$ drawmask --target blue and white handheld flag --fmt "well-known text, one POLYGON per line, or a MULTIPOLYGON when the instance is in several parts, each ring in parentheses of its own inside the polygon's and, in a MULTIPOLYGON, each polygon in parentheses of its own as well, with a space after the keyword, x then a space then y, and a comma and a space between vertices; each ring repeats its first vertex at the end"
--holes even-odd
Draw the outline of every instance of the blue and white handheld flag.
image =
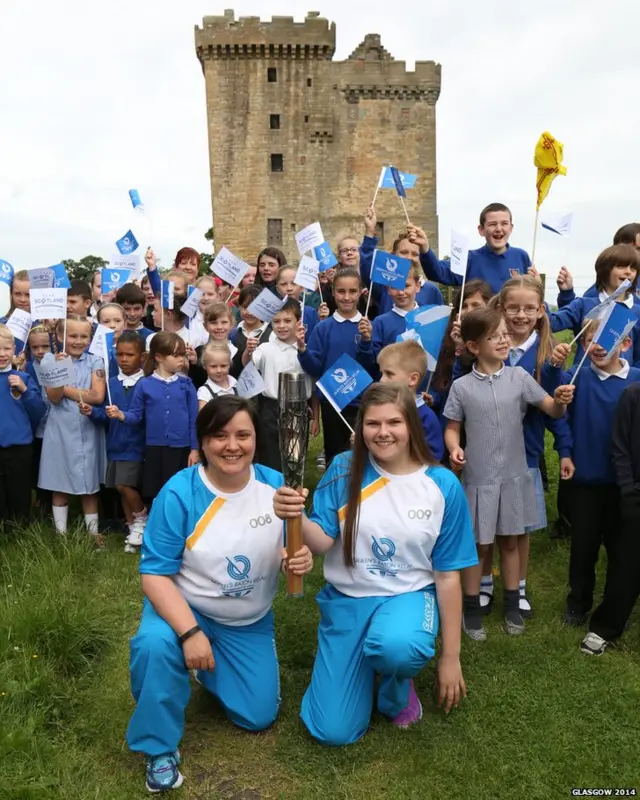
POLYGON ((164 309, 173 310, 174 306, 174 295, 175 285, 173 281, 165 280, 161 280, 161 304, 164 309))
MULTIPOLYGON (((391 171, 392 167, 383 167, 379 179, 378 188, 397 188, 391 171)), ((414 188, 417 180, 417 176, 412 174, 404 173, 397 170, 397 173, 404 189, 410 189, 414 188)))
POLYGON ((617 348, 627 337, 638 321, 637 315, 623 303, 612 303, 602 313, 599 325, 593 337, 593 343, 598 345, 607 351, 607 358, 611 358, 617 348))
POLYGON ((573 222, 573 211, 565 215, 547 216, 541 219, 541 225, 543 228, 561 236, 568 236, 571 234, 573 222))
POLYGON ((595 306, 585 315, 585 319, 589 320, 602 319, 602 311, 617 301, 619 297, 622 297, 631 287, 631 283, 628 279, 623 281, 613 293, 605 298, 605 300, 595 306))
POLYGON ((317 387, 336 411, 340 414, 344 408, 354 400, 373 382, 366 370, 348 355, 344 353, 317 382, 317 387))
POLYGON ((49 268, 53 271, 53 288, 63 288, 67 289, 71 288, 71 284, 67 274, 65 266, 61 263, 60 263, 49 268))
POLYGON ((101 290, 103 295, 116 291, 126 284, 129 280, 132 274, 132 270, 107 268, 101 270, 101 290))
POLYGON ((139 245, 134 235, 130 229, 122 238, 116 241, 116 245, 119 251, 123 255, 127 255, 133 253, 137 249, 139 245))
POLYGON ((405 187, 402 180, 400 172, 395 167, 391 166, 389 168, 393 182, 395 186, 398 196, 406 199, 406 194, 405 187))
POLYGON ((129 195, 133 208, 137 210, 144 211, 144 206, 141 200, 139 192, 137 189, 129 189, 129 195))
POLYGON ((411 260, 376 249, 373 257, 370 277, 372 282, 380 284, 395 289, 404 289, 412 264, 411 260))
POLYGON ((328 242, 324 242, 314 248, 314 254, 315 258, 319 263, 319 272, 323 272, 334 267, 339 263, 328 242))
POLYGON ((12 282, 14 274, 14 269, 12 265, 8 262, 4 260, 0 259, 0 282, 4 283, 10 286, 12 282))
POLYGON ((413 329, 418 335, 422 345, 427 354, 427 367, 430 372, 435 370, 443 340, 446 333, 452 308, 448 306, 425 306, 408 313, 405 317, 408 331, 413 329))

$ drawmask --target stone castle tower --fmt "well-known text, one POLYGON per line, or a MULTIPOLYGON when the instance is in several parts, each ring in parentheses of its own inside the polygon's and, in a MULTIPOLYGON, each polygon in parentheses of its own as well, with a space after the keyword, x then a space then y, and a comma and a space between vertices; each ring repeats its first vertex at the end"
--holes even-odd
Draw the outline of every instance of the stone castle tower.
MULTIPOLYGON (((406 203, 411 220, 425 229, 435 248, 437 244, 435 106, 440 92, 441 66, 430 61, 416 63, 414 72, 407 71, 404 62, 396 61, 382 46, 379 35, 369 33, 346 61, 334 61, 336 26, 312 11, 301 24, 288 17, 274 17, 267 23, 254 16, 235 20, 234 11, 226 10, 223 16, 205 16, 202 27, 195 26, 195 47, 205 78, 214 228, 217 249, 223 244, 252 264, 266 244, 281 247, 292 264, 299 258, 294 233, 312 222, 320 221, 326 239, 335 247, 338 234, 352 232, 362 237, 364 211, 372 200, 382 165, 390 164, 419 176, 416 188, 408 190, 406 203)), ((381 238, 387 249, 406 222, 395 190, 381 190, 376 203, 381 238)))

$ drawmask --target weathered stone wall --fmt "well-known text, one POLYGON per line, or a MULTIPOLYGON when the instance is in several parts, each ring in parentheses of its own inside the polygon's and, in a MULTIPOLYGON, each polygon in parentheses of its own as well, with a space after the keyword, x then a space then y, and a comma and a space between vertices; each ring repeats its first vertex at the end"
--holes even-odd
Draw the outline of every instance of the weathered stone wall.
MULTIPOLYGON (((235 19, 232 11, 226 11, 222 17, 205 17, 202 26, 195 29, 196 51, 205 76, 210 156, 210 171, 216 247, 224 245, 253 264, 260 249, 268 243, 268 220, 281 220, 282 248, 292 263, 298 259, 294 233, 312 222, 320 221, 327 239, 335 246, 336 237, 347 230, 362 236, 362 216, 374 193, 382 164, 394 163, 400 170, 420 175, 416 189, 408 190, 407 207, 412 220, 424 227, 433 243, 437 245, 435 107, 440 89, 440 66, 432 62, 417 62, 415 72, 407 72, 404 62, 396 61, 382 47, 379 36, 371 33, 345 62, 334 62, 336 27, 312 11, 301 24, 288 17, 273 17, 269 23, 254 17, 235 19), (283 155, 283 172, 272 172, 271 155, 283 155), (279 115, 279 129, 271 129, 271 115, 279 115), (276 69, 276 82, 269 82, 269 69, 276 69)), ((406 222, 395 190, 381 191, 376 204, 379 219, 384 223, 384 242, 387 247, 406 222)), ((277 236, 277 223, 272 223, 271 234, 277 236)))

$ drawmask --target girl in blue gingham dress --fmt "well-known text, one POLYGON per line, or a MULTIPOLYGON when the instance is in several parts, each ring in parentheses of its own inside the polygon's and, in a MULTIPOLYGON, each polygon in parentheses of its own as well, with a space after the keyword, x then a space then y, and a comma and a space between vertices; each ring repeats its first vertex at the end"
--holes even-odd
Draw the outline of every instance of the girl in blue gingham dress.
POLYGON ((525 528, 536 523, 537 511, 535 486, 527 465, 522 421, 530 404, 555 417, 561 417, 566 407, 550 397, 522 367, 504 368, 504 361, 509 356, 510 342, 505 323, 500 312, 490 307, 469 313, 462 322, 461 334, 468 350, 476 359, 472 372, 456 380, 452 385, 444 412, 448 422, 445 438, 452 465, 463 469, 462 480, 470 507, 480 561, 479 566, 468 568, 463 574, 464 605, 463 610, 463 629, 473 640, 486 640, 480 608, 481 563, 495 536, 499 546, 504 589, 506 632, 515 635, 524 632, 524 620, 519 609, 519 588, 520 572, 518 537, 524 534, 525 528), (460 432, 464 422, 466 445, 464 451, 460 446, 460 432))

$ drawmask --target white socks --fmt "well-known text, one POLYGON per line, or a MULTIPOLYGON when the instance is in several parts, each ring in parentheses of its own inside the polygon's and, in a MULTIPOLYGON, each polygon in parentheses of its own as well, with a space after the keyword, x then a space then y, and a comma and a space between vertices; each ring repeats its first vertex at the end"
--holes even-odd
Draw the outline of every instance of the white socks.
POLYGON ((493 595, 494 589, 493 575, 489 574, 481 577, 480 596, 480 603, 481 607, 485 607, 490 604, 490 599, 493 595))
POLYGON ((68 505, 62 506, 54 506, 52 508, 53 520, 57 533, 63 535, 67 534, 68 514, 69 509, 68 505))
POLYGON ((85 525, 90 534, 97 536, 99 533, 99 515, 96 513, 89 514, 84 514, 85 525))
POLYGON ((520 611, 531 611, 531 606, 529 602, 525 597, 526 585, 526 579, 522 579, 519 583, 519 607, 520 611))

